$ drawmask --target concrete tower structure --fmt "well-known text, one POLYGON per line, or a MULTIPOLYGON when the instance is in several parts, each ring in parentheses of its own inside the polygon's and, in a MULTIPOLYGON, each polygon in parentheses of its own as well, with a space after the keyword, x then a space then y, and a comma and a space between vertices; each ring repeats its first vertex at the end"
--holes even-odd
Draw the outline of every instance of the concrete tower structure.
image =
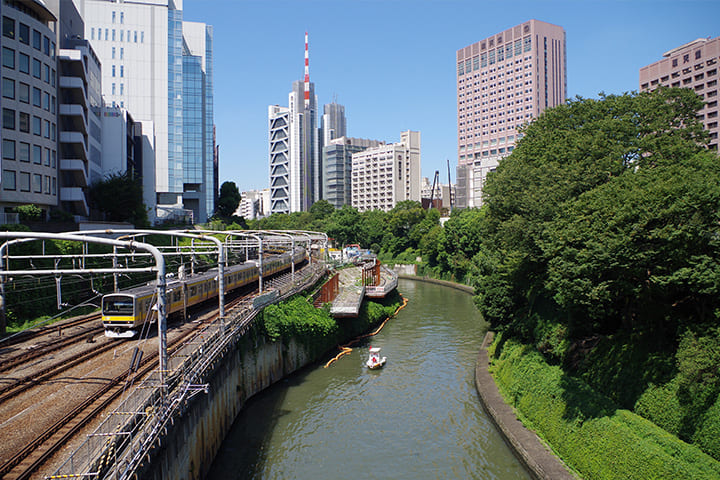
POLYGON ((314 85, 309 78, 308 36, 306 31, 305 38, 305 56, 304 79, 293 83, 288 99, 288 108, 273 106, 269 107, 269 124, 270 128, 269 147, 271 202, 272 213, 284 213, 310 210, 310 206, 321 198, 322 179, 317 104, 314 85))
POLYGON ((720 129, 718 122, 718 115, 720 111, 718 104, 718 68, 720 57, 720 36, 713 39, 701 38, 671 50, 663 54, 663 59, 640 69, 639 77, 640 91, 648 91, 653 90, 659 86, 688 88, 692 89, 705 100, 705 106, 698 114, 698 118, 702 121, 710 136, 709 148, 718 151, 718 136, 720 129))
POLYGON ((518 138, 518 127, 533 120, 546 109, 565 102, 567 89, 566 72, 566 42, 564 28, 536 20, 530 20, 460 49, 456 52, 457 84, 458 166, 457 204, 460 208, 482 205, 482 189, 487 173, 495 169, 500 160, 511 153, 518 138))
POLYGON ((329 104, 324 105, 321 128, 323 141, 323 147, 329 145, 331 140, 347 136, 347 127, 344 106, 334 102, 329 104))

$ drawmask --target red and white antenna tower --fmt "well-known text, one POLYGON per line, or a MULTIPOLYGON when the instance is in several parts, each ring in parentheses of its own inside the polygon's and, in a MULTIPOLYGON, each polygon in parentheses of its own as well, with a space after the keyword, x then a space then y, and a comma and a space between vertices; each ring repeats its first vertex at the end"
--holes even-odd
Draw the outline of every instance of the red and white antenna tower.
POLYGON ((305 35, 305 55, 304 78, 304 103, 305 109, 309 109, 310 104, 309 75, 309 66, 308 43, 308 34, 306 30, 305 35))

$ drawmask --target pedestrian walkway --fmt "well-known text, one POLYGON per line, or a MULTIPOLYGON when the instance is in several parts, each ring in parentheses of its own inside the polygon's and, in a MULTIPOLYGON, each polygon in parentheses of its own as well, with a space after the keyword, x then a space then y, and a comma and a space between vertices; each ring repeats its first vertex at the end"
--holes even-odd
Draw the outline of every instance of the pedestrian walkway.
POLYGON ((365 289, 362 285, 362 267, 352 266, 343 269, 339 271, 339 292, 337 296, 333 301, 330 311, 331 315, 336 318, 345 317, 357 317, 365 293, 365 289))

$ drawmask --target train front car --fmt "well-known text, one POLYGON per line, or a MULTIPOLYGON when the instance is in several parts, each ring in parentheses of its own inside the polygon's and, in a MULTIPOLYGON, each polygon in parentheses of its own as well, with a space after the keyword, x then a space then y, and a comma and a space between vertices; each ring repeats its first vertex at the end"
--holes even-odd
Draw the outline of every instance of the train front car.
POLYGON ((136 296, 132 294, 122 293, 114 293, 103 296, 102 301, 102 320, 105 331, 105 336, 113 338, 131 338, 137 335, 137 331, 135 328, 139 314, 137 307, 136 296))

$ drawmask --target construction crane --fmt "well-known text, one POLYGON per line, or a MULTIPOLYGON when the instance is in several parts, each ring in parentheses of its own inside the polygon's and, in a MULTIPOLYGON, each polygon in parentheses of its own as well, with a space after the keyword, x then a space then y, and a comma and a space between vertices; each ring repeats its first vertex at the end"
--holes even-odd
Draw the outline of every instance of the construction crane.
POLYGON ((435 188, 437 184, 439 189, 439 171, 437 170, 436 169, 435 173, 431 190, 430 203, 428 209, 433 208, 433 203, 435 188))

